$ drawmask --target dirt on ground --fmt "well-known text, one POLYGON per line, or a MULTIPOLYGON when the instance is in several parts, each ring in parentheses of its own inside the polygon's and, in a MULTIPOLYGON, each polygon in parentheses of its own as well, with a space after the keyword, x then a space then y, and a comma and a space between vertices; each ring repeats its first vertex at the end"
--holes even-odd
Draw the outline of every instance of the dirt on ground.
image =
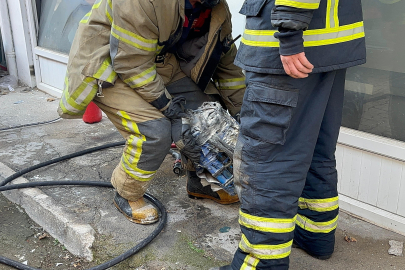
MULTIPOLYGON (((79 270, 88 268, 89 264, 81 259, 72 255, 59 241, 51 236, 28 217, 24 210, 17 205, 8 201, 0 192, 0 255, 7 258, 26 264, 32 267, 47 270, 64 269, 74 269, 79 270)), ((16 269, 5 265, 0 264, 0 270, 16 269)))

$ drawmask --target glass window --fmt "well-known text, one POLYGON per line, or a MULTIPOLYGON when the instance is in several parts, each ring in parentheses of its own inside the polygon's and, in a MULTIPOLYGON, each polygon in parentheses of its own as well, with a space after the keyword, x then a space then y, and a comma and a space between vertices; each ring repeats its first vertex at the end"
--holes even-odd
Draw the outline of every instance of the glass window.
POLYGON ((40 6, 39 12, 39 30, 38 45, 45 48, 56 51, 68 54, 80 21, 84 16, 85 14, 89 12, 95 0, 37 0, 37 6, 40 6))
POLYGON ((345 97, 342 126, 398 140, 405 141, 405 25, 405 0, 362 0, 366 35, 367 57, 367 63, 361 66, 348 69, 345 91, 345 97))

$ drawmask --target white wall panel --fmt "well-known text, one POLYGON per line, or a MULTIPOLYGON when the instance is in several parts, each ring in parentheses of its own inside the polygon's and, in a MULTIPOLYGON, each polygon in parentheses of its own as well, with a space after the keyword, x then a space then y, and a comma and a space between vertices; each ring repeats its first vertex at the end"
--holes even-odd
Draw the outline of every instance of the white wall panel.
POLYGON ((393 159, 344 145, 338 144, 336 154, 339 183, 338 187, 341 198, 341 208, 354 214, 367 219, 371 222, 376 224, 399 232, 405 235, 405 223, 401 224, 405 219, 405 162, 393 159))
POLYGON ((359 200, 364 202, 375 206, 377 205, 378 189, 380 177, 381 160, 381 156, 378 156, 374 154, 368 153, 362 153, 361 177, 360 178, 358 200, 359 200))
POLYGON ((61 63, 57 61, 51 59, 38 56, 40 65, 42 78, 41 77, 41 82, 45 84, 49 85, 58 89, 63 89, 65 76, 67 67, 65 63, 61 63))
POLYGON ((405 168, 403 165, 402 169, 400 185, 399 192, 399 198, 398 203, 397 214, 405 217, 405 168))

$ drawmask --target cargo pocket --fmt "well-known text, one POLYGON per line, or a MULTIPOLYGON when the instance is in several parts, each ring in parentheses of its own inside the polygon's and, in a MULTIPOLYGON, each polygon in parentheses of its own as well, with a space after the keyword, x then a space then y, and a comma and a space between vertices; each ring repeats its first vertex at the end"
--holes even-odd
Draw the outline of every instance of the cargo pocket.
POLYGON ((242 124, 240 129, 241 133, 251 138, 273 144, 284 145, 286 138, 286 133, 289 128, 293 112, 293 108, 296 107, 298 100, 298 90, 286 90, 272 87, 272 86, 260 83, 250 83, 247 88, 244 101, 242 113, 242 124))
POLYGON ((263 7, 267 0, 259 0, 261 1, 253 0, 245 0, 239 13, 248 17, 251 16, 258 16, 259 13, 263 7))

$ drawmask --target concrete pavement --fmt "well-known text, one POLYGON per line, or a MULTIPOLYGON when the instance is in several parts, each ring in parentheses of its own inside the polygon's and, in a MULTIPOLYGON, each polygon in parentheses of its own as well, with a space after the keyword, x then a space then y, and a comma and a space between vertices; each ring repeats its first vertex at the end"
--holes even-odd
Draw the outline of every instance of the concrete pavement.
MULTIPOLYGON (((237 213, 239 205, 222 206, 207 200, 192 200, 187 197, 185 190, 185 176, 177 177, 172 171, 172 158, 169 154, 160 168, 149 192, 156 197, 166 206, 168 214, 168 223, 163 232, 148 246, 138 254, 111 269, 159 270, 166 269, 208 269, 213 266, 229 263, 240 239, 237 213)), ((93 261, 90 265, 96 265, 122 253, 143 239, 154 229, 155 225, 144 226, 131 223, 116 210, 112 203, 114 191, 106 188, 80 187, 45 187, 6 192, 2 192, 6 197, 22 206, 30 217, 64 245, 72 253, 93 261)), ((88 125, 81 120, 60 120, 51 124, 28 127, 0 132, 0 181, 14 172, 47 160, 92 147, 122 140, 120 135, 105 116, 100 123, 88 125)), ((337 233, 336 253, 329 261, 319 261, 310 257, 300 250, 294 249, 291 256, 291 270, 314 269, 334 270, 345 269, 405 269, 405 258, 388 255, 388 240, 404 241, 405 237, 375 226, 341 212, 337 233), (346 242, 345 236, 354 237, 358 242, 346 242)), ((116 147, 66 161, 34 171, 15 181, 76 180, 109 181, 112 171, 118 162, 121 155, 122 147, 116 147)), ((17 125, 50 120, 58 117, 56 110, 59 101, 41 91, 19 88, 0 97, 1 110, 0 129, 17 125)), ((8 221, 0 219, 0 226, 8 221)))

